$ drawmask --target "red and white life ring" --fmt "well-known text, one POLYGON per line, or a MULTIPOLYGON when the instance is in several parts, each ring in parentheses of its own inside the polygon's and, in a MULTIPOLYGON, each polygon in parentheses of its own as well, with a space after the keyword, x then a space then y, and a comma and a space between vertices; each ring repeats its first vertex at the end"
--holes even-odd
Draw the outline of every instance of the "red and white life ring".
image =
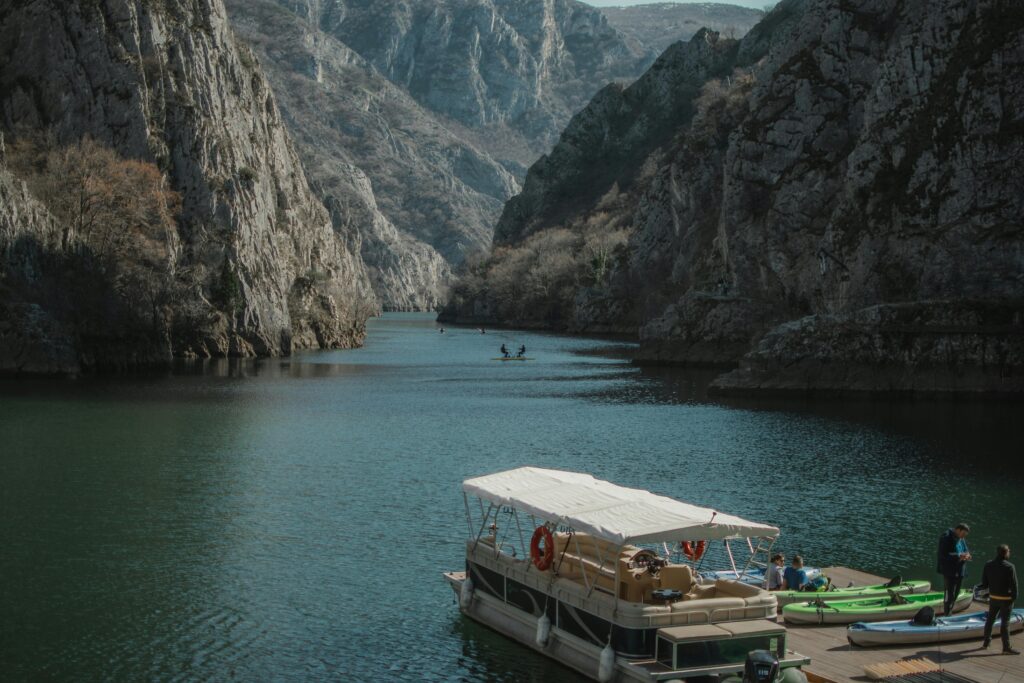
POLYGON ((538 570, 543 571, 547 570, 553 562, 555 551, 554 539, 550 531, 547 527, 542 525, 537 527, 534 532, 531 540, 530 551, 531 560, 538 570), (541 541, 543 541, 543 550, 541 547, 541 541))
POLYGON ((681 543, 682 553, 691 560, 695 562, 699 561, 706 551, 707 543, 704 539, 696 542, 685 541, 681 543))

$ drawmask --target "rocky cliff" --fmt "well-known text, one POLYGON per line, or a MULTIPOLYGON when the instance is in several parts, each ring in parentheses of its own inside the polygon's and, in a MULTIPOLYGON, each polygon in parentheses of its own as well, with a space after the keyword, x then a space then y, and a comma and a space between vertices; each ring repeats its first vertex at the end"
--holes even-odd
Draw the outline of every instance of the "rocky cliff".
MULTIPOLYGON (((361 260, 358 233, 334 226, 325 208, 311 192, 266 79, 248 48, 237 43, 220 0, 97 0, 73 3, 48 0, 30 3, 4 2, 0 20, 0 117, 11 148, 45 132, 48 148, 36 152, 43 165, 9 164, 43 191, 56 179, 43 173, 76 154, 93 154, 107 163, 115 180, 121 163, 138 164, 137 173, 155 174, 154 186, 161 197, 176 197, 164 207, 175 214, 171 230, 134 236, 123 257, 136 260, 131 271, 139 282, 161 282, 161 288, 143 316, 122 262, 102 260, 109 242, 67 223, 67 208, 55 211, 65 237, 53 247, 38 203, 5 171, 5 192, 18 195, 20 229, 46 253, 40 269, 18 270, 9 259, 3 265, 8 301, 40 308, 62 326, 78 363, 86 367, 130 365, 181 356, 285 354, 296 348, 347 346, 360 342, 365 318, 376 307, 361 260), (71 288, 68 263, 109 289, 109 298, 97 303, 105 311, 118 310, 117 325, 83 321, 77 302, 88 293, 71 288)), ((156 225, 149 211, 136 222, 156 225)), ((83 183, 101 195, 110 188, 83 183)), ((0 246, 10 256, 10 241, 0 246)))
POLYGON ((315 191, 325 201, 339 230, 362 235, 362 254, 384 308, 391 310, 433 310, 443 300, 453 264, 489 247, 493 225, 502 205, 519 187, 510 173, 402 90, 379 74, 371 64, 308 18, 308 7, 271 0, 228 0, 233 30, 256 51, 280 102, 286 125, 296 142, 315 191))
POLYGON ((570 117, 601 87, 616 79, 635 79, 652 59, 649 52, 614 29, 596 8, 573 0, 283 0, 279 3, 299 13, 365 58, 377 71, 410 94, 427 109, 466 127, 470 139, 518 175, 553 143, 570 117))
POLYGON ((938 391, 1024 391, 1024 192, 1019 182, 1024 158, 1024 8, 1001 0, 954 0, 893 3, 870 0, 787 0, 779 5, 737 46, 730 76, 711 78, 692 101, 693 115, 641 138, 653 152, 583 186, 575 181, 593 160, 578 151, 577 137, 607 130, 618 154, 627 154, 638 143, 616 144, 614 132, 623 129, 604 93, 573 121, 552 153, 529 171, 522 194, 506 206, 499 234, 504 246, 458 286, 448 317, 504 316, 493 285, 514 272, 519 283, 538 279, 541 269, 520 257, 545 235, 564 230, 581 240, 588 228, 627 234, 604 259, 599 280, 593 263, 555 296, 561 303, 557 326, 595 330, 630 315, 642 342, 640 361, 741 365, 716 383, 719 390, 938 391), (629 175, 637 179, 625 190, 620 183, 629 175))

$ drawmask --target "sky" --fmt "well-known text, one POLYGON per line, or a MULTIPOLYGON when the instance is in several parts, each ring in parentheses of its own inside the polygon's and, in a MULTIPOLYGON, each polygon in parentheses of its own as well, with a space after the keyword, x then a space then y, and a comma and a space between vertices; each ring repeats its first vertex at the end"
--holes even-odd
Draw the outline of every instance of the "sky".
MULTIPOLYGON (((702 2, 706 0, 582 0, 588 4, 600 7, 617 6, 629 6, 645 4, 653 4, 656 2, 672 2, 676 1, 685 2, 702 2)), ((712 0, 724 4, 732 4, 757 9, 763 9, 766 4, 770 4, 769 0, 712 0)))

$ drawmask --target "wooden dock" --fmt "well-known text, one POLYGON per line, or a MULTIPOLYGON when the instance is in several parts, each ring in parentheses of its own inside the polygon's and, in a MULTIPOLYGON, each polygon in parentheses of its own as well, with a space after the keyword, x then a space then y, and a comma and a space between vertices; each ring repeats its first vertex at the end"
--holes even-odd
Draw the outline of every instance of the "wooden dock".
MULTIPOLYGON (((802 626, 787 624, 787 644, 789 649, 810 657, 812 663, 804 669, 811 681, 830 682, 871 680, 865 673, 865 666, 904 659, 927 659, 941 666, 943 670, 983 683, 1024 683, 1024 656, 1001 655, 1001 643, 997 638, 988 650, 981 650, 981 641, 971 640, 951 643, 865 648, 853 647, 846 641, 846 625, 802 626)), ((837 586, 846 586, 852 582, 859 585, 882 583, 889 579, 843 567, 831 567, 823 570, 837 586)), ((1011 642, 1018 649, 1024 648, 1024 634, 1011 635, 1011 642)), ((987 609, 987 605, 976 603, 969 609, 975 611, 987 609)))

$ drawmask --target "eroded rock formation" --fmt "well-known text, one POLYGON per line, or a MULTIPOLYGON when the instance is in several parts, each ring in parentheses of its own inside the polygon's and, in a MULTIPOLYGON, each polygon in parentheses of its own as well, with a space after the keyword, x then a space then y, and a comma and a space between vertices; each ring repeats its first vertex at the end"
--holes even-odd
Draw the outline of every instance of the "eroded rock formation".
MULTIPOLYGON (((221 0, 176 1, 116 0, 70 3, 49 0, 32 3, 6 3, 0 18, 0 118, 8 134, 7 144, 45 130, 59 148, 88 138, 128 159, 154 163, 181 200, 176 231, 166 239, 166 254, 175 284, 174 295, 153 314, 152 329, 67 330, 79 361, 87 366, 123 366, 176 356, 277 355, 299 348, 349 346, 361 341, 366 317, 377 307, 359 254, 359 234, 338 229, 310 189, 267 82, 248 48, 239 44, 231 30, 221 0), (227 301, 216 301, 217 290, 228 291, 227 301)), ((44 269, 25 278, 4 263, 10 301, 53 307, 53 300, 37 301, 33 283, 54 273, 44 269)), ((48 221, 29 217, 27 231, 59 260, 60 250, 47 247, 48 221)), ((73 301, 79 294, 70 290, 62 295, 73 301)))

